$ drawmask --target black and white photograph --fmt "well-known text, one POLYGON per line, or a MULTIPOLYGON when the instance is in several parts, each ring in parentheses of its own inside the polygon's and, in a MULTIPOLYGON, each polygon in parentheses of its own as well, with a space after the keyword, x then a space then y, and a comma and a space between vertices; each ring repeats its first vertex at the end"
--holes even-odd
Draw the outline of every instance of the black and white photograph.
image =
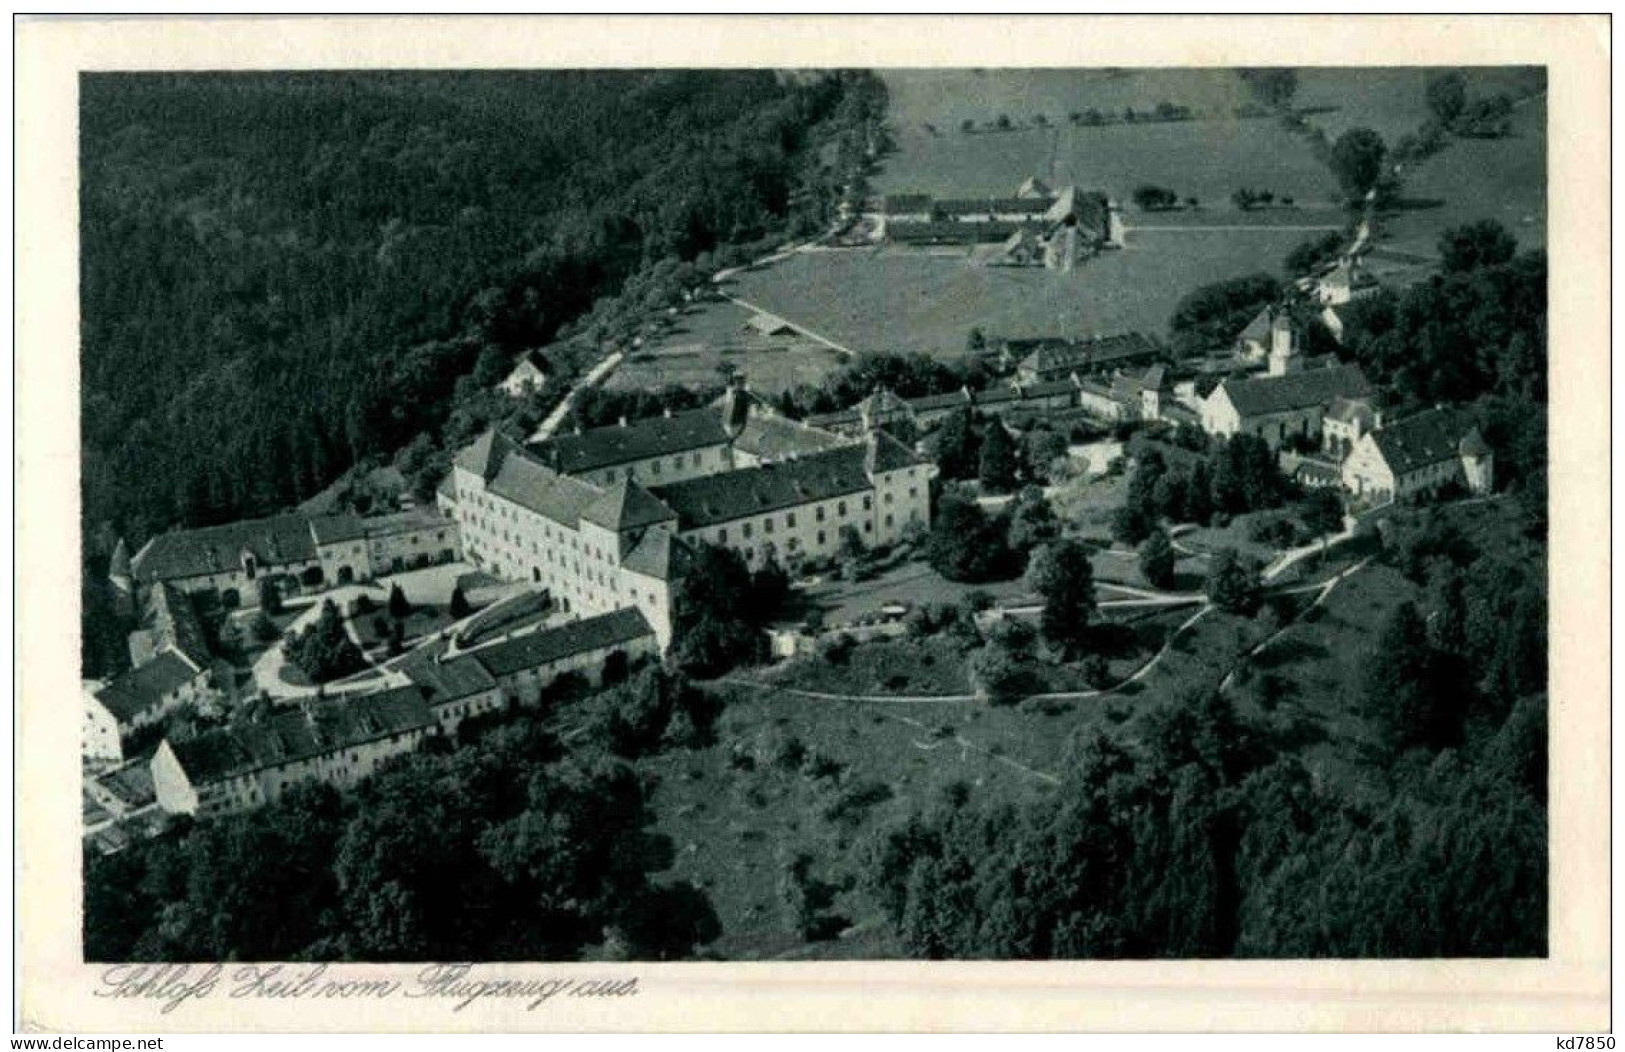
POLYGON ((76 73, 77 335, 77 437, 73 524, 79 648, 79 959, 97 967, 249 961, 326 964, 726 963, 1550 959, 1553 935, 1550 521, 1561 513, 1547 471, 1551 360, 1591 353, 1548 336, 1550 68, 1540 63, 1299 64, 1286 48, 1268 65, 658 65, 592 68, 107 68, 76 73))

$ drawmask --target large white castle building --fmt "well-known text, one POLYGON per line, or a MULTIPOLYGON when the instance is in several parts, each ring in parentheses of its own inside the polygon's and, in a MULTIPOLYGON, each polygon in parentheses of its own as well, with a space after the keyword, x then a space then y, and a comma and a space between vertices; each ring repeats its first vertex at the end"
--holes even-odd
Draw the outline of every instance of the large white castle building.
POLYGON ((847 437, 784 418, 742 388, 732 387, 711 407, 571 434, 523 445, 492 430, 455 457, 451 484, 442 492, 444 506, 455 517, 464 558, 498 577, 543 585, 562 609, 589 615, 633 607, 646 617, 663 649, 672 635, 672 586, 695 542, 737 550, 754 569, 771 558, 784 565, 836 555, 852 539, 866 547, 891 545, 913 528, 928 529, 930 464, 880 429, 847 437))

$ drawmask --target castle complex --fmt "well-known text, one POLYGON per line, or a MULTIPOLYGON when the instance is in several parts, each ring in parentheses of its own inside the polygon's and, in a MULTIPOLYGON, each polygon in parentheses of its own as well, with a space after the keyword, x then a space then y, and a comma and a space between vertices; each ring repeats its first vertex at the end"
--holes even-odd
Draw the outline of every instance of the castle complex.
POLYGON ((671 642, 672 586, 695 542, 711 543, 739 552, 753 568, 772 559, 785 564, 836 555, 846 543, 872 547, 895 543, 911 528, 928 528, 930 464, 878 428, 850 437, 785 419, 740 387, 732 387, 711 407, 565 435, 527 446, 491 431, 457 455, 443 505, 457 520, 464 558, 496 576, 545 586, 561 609, 592 615, 630 607, 644 613, 663 649, 671 642))

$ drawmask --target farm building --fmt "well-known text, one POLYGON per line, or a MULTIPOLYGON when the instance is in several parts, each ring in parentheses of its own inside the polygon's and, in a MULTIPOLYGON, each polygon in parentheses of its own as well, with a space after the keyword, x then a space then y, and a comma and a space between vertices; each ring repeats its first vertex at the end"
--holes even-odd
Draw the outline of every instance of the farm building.
POLYGON ((1465 413, 1450 407, 1439 407, 1391 423, 1361 437, 1342 465, 1343 487, 1355 497, 1387 502, 1419 493, 1434 492, 1448 485, 1459 485, 1474 495, 1488 493, 1493 486, 1494 456, 1475 423, 1465 413))
POLYGON ((1316 282, 1315 295, 1318 302, 1329 307, 1339 306, 1371 297, 1381 292, 1381 286, 1377 279, 1364 268, 1358 256, 1345 256, 1329 271, 1316 282))
POLYGON ((1126 333, 1114 335, 1074 339, 1056 337, 1045 337, 1033 339, 1008 339, 1002 342, 1001 360, 1015 363, 1016 379, 1029 383, 1066 378, 1075 373, 1082 375, 1103 373, 1120 368, 1151 364, 1161 356, 1155 344, 1139 333, 1126 333))
POLYGON ((742 327, 745 331, 764 337, 773 337, 794 336, 797 332, 794 326, 783 319, 773 315, 762 313, 758 313, 751 316, 742 327))

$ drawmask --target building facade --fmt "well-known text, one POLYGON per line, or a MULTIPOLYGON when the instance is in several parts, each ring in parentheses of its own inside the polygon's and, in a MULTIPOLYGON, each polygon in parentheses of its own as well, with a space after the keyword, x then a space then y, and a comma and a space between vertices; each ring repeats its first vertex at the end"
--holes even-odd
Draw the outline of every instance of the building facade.
POLYGON ((1476 425, 1463 412, 1442 406, 1391 423, 1360 438, 1342 465, 1343 486, 1351 495, 1375 503, 1385 503, 1418 494, 1433 494, 1453 484, 1476 496, 1491 492, 1494 482, 1494 456, 1476 425))
POLYGON ((413 685, 366 695, 308 702, 263 721, 212 731, 184 741, 163 740, 150 763, 157 803, 167 812, 205 818, 253 809, 273 803, 295 785, 318 781, 344 789, 373 774, 384 761, 413 750, 437 730, 437 723, 420 687, 413 685))
POLYGON ((261 583, 268 580, 285 596, 311 592, 454 558, 459 546, 456 521, 426 508, 369 518, 345 514, 314 516, 287 514, 196 529, 174 531, 153 537, 128 563, 132 590, 147 590, 164 583, 189 594, 212 594, 228 607, 257 607, 261 583))

